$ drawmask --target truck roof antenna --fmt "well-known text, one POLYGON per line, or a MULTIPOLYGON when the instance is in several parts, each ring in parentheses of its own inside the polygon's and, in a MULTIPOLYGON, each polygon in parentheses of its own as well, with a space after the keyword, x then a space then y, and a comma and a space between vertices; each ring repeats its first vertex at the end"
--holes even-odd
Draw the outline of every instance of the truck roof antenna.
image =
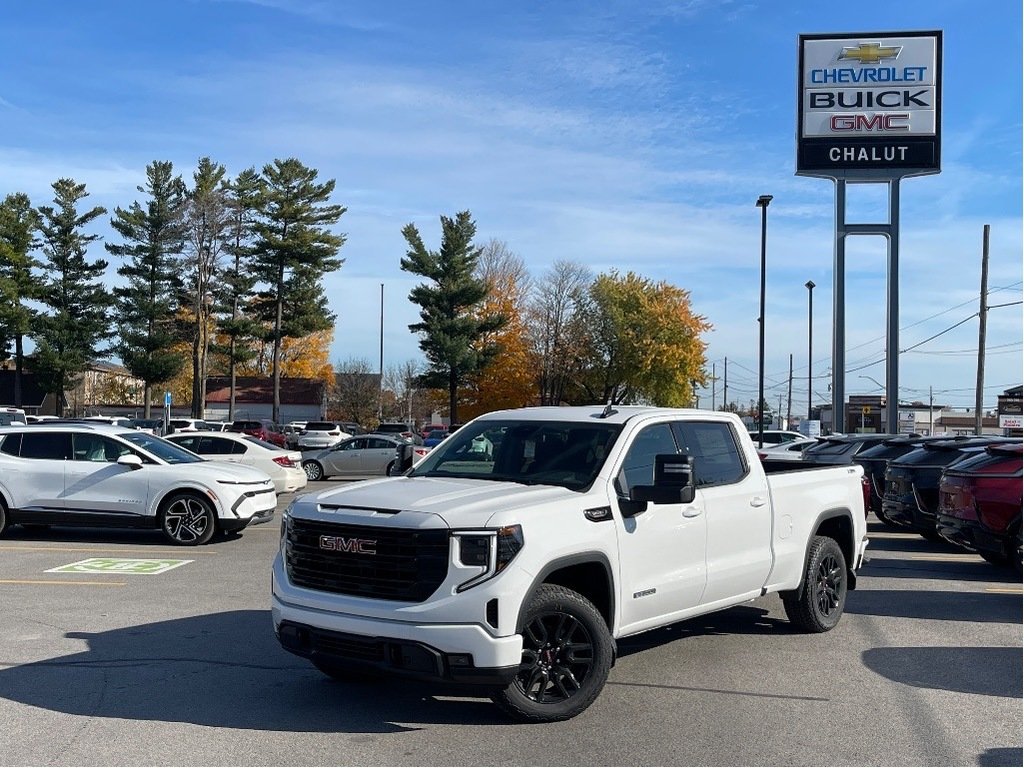
POLYGON ((617 410, 613 408, 612 398, 609 399, 601 414, 600 413, 600 418, 604 419, 609 417, 617 413, 617 410))

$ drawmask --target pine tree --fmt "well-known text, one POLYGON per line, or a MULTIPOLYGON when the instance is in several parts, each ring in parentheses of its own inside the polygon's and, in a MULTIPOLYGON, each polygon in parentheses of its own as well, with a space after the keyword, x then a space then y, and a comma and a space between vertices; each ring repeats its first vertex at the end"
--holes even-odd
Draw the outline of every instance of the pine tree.
POLYGON ((336 224, 346 209, 342 206, 325 203, 335 188, 334 179, 321 184, 316 182, 318 172, 292 158, 276 161, 263 167, 264 188, 260 200, 254 251, 254 272, 258 280, 269 287, 258 295, 261 318, 268 323, 273 347, 272 371, 273 381, 273 420, 278 422, 280 411, 281 349, 284 336, 300 336, 333 327, 335 316, 328 311, 322 280, 324 274, 337 270, 343 261, 336 256, 345 238, 329 231, 326 227, 336 224))
POLYGON ((256 280, 252 270, 252 241, 255 218, 262 191, 262 180, 254 167, 241 172, 229 187, 228 203, 230 215, 229 236, 225 250, 229 260, 227 267, 222 271, 216 293, 219 332, 224 342, 212 345, 213 352, 226 358, 230 383, 228 420, 234 420, 237 369, 255 358, 256 352, 250 342, 260 334, 261 325, 252 315, 252 302, 256 280))
POLYGON ((181 218, 185 191, 181 176, 174 176, 172 162, 155 161, 146 167, 147 184, 137 190, 149 196, 144 205, 136 201, 126 209, 116 208, 110 224, 123 240, 123 244, 105 243, 106 252, 125 261, 116 271, 127 280, 126 286, 114 288, 116 321, 119 335, 114 348, 127 369, 144 383, 143 401, 145 418, 150 418, 154 384, 167 382, 179 373, 185 361, 171 346, 179 339, 175 314, 177 295, 180 288, 180 262, 184 240, 181 218))
POLYGON ((14 406, 23 406, 22 381, 24 362, 23 340, 30 332, 36 312, 25 302, 38 298, 42 285, 31 269, 40 266, 30 253, 37 245, 35 234, 39 220, 27 194, 17 193, 6 196, 0 205, 0 359, 6 358, 9 353, 7 344, 13 340, 15 349, 14 406))
POLYGON ((193 178, 195 186, 187 192, 183 215, 186 246, 185 273, 185 289, 182 304, 190 309, 187 335, 192 339, 192 418, 203 418, 205 410, 205 391, 209 365, 208 360, 213 332, 215 307, 214 287, 219 279, 222 255, 230 246, 232 231, 232 212, 229 200, 230 194, 225 178, 226 171, 223 165, 214 163, 209 157, 202 157, 193 178))
POLYGON ((108 313, 113 299, 101 281, 108 263, 101 259, 91 262, 86 261, 88 246, 100 237, 82 232, 88 224, 106 213, 106 208, 98 206, 79 214, 78 203, 88 196, 85 185, 63 177, 52 184, 55 205, 38 207, 43 257, 43 283, 39 298, 49 311, 40 315, 34 324, 32 336, 36 343, 36 370, 44 389, 56 396, 56 413, 61 416, 65 394, 94 359, 105 356, 99 349, 99 344, 111 335, 108 313))
POLYGON ((485 368, 499 350, 498 345, 485 343, 486 336, 503 328, 507 321, 501 314, 480 316, 477 311, 488 294, 487 284, 473 275, 482 250, 471 243, 477 229, 469 211, 462 211, 453 219, 441 215, 442 239, 440 251, 428 251, 415 225, 410 223, 401 231, 410 248, 400 262, 403 270, 426 278, 432 283, 417 285, 409 294, 410 300, 421 307, 421 322, 409 325, 411 331, 422 334, 419 345, 427 357, 428 370, 420 376, 420 386, 447 389, 449 396, 449 415, 452 423, 457 423, 457 391, 460 380, 485 368))

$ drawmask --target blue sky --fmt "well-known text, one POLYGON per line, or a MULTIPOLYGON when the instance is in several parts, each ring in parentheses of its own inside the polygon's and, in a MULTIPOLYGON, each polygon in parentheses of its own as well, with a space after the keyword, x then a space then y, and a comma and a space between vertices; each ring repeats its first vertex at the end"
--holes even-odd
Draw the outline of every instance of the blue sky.
MULTIPOLYGON (((992 225, 989 304, 1012 304, 989 312, 984 404, 1022 379, 1022 298, 1021 5, 1015 1, 799 2, 332 2, 308 0, 196 0, 179 2, 17 3, 6 10, 0 36, 5 62, 0 79, 0 193, 26 191, 36 204, 50 201, 50 183, 65 175, 87 184, 94 204, 126 206, 136 199, 147 162, 169 159, 188 178, 203 154, 226 165, 230 173, 292 155, 338 182, 333 201, 349 207, 337 229, 347 235, 342 269, 324 279, 337 324, 331 360, 362 358, 377 367, 380 283, 385 283, 385 366, 422 357, 407 326, 419 318, 406 296, 418 280, 400 270, 403 225, 414 221, 430 247, 439 245, 439 215, 471 210, 482 242, 496 237, 521 256, 537 278, 558 258, 582 262, 595 271, 628 270, 690 290, 694 309, 710 321, 708 361, 720 378, 729 359, 729 399, 748 403, 757 393, 760 194, 772 194, 767 236, 766 398, 786 401, 789 355, 793 355, 793 412, 807 411, 807 280, 814 280, 813 400, 830 401, 833 191, 830 181, 794 176, 798 36, 802 33, 944 30, 943 173, 904 181, 901 187, 900 347, 916 345, 977 312, 983 224, 992 225)), ((885 245, 881 238, 853 238, 847 246, 847 394, 880 393, 885 374, 885 245)), ((979 322, 975 318, 900 356, 901 396, 957 406, 973 406, 979 322)), ((850 221, 884 221, 887 198, 876 185, 850 188, 850 221)), ((113 237, 106 222, 94 231, 113 237)))

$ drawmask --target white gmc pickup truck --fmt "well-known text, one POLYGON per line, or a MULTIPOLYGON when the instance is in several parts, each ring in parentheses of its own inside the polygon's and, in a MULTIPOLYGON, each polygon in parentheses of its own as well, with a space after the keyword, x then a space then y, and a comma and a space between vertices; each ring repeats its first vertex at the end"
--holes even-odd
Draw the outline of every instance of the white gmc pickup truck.
POLYGON ((273 566, 272 611, 275 632, 282 646, 336 679, 369 671, 477 685, 514 718, 535 722, 567 719, 586 709, 600 693, 616 657, 616 639, 756 599, 770 592, 780 593, 788 618, 806 632, 824 632, 837 625, 867 545, 861 466, 856 465, 765 473, 743 422, 729 413, 630 406, 533 408, 490 413, 463 426, 404 475, 297 497, 283 516, 280 549, 273 566))

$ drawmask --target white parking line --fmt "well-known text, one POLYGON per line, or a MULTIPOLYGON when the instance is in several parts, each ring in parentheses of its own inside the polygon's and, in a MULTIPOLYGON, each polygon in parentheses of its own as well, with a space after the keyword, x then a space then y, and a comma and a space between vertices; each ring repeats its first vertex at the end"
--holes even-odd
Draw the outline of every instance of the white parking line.
POLYGON ((125 582, 109 582, 91 581, 35 580, 14 580, 0 579, 0 584, 19 585, 71 586, 87 586, 122 587, 128 584, 125 582))
MULTIPOLYGON (((19 551, 42 551, 65 552, 84 552, 130 554, 147 554, 157 555, 174 554, 182 554, 182 549, 170 549, 166 550, 152 549, 138 550, 137 553, 133 550, 117 549, 73 547, 29 546, 0 546, 0 550, 19 551)), ((188 555, 214 555, 218 552, 211 550, 194 551, 195 549, 188 549, 188 555)))

